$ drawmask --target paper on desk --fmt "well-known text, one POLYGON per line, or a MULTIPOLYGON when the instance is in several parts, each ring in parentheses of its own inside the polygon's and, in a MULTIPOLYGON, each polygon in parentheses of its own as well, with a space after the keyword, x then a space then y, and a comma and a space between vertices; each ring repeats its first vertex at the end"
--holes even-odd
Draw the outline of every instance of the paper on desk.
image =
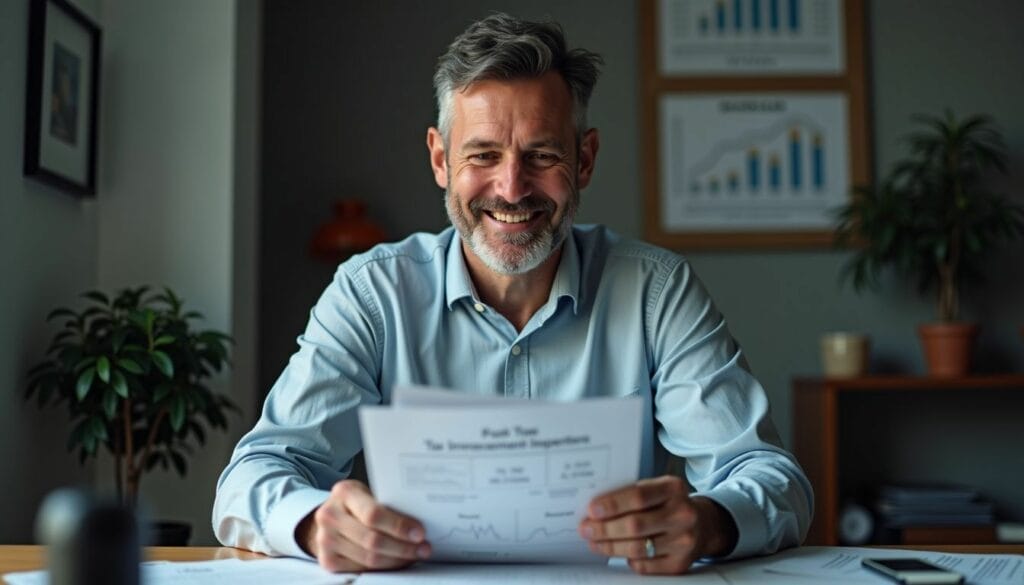
POLYGON ((365 573, 358 578, 356 585, 402 585, 406 584, 455 585, 486 585, 494 583, 517 585, 569 585, 599 583, 603 585, 656 585, 669 583, 691 585, 730 585, 728 581, 720 576, 711 566, 697 566, 683 578, 676 576, 645 576, 634 573, 621 560, 617 559, 608 565, 558 565, 554 564, 540 565, 520 564, 512 566, 498 567, 490 565, 428 563, 416 565, 403 571, 388 573, 365 573))
POLYGON ((368 471, 376 499, 423 522, 433 550, 432 560, 491 562, 553 561, 560 562, 604 562, 605 558, 591 553, 576 529, 589 501, 595 495, 636 481, 639 469, 642 401, 638 398, 612 398, 563 403, 487 399, 488 404, 429 404, 403 400, 400 407, 361 407, 359 414, 368 471))
POLYGON ((959 554, 912 550, 845 547, 802 547, 779 554, 772 562, 763 565, 764 572, 776 574, 805 576, 845 583, 877 584, 891 582, 886 578, 861 567, 861 559, 867 557, 878 558, 910 557, 923 559, 962 574, 970 585, 1024 585, 1024 555, 976 554, 959 554))
MULTIPOLYGON (((245 583, 249 585, 343 585, 354 582, 355 574, 332 574, 325 571, 316 564, 308 561, 288 558, 271 559, 246 561, 231 559, 210 561, 143 563, 142 568, 142 582, 148 585, 224 585, 228 583, 245 583)), ((47 571, 30 571, 32 572, 9 573, 3 576, 8 585, 49 585, 49 577, 47 571)))

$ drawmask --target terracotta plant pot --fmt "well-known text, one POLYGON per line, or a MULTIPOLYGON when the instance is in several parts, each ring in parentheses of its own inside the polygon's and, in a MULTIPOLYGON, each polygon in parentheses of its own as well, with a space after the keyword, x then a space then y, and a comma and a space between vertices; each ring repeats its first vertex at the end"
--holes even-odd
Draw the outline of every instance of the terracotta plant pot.
POLYGON ((918 330, 928 367, 928 374, 933 377, 952 378, 965 376, 970 373, 974 342, 979 328, 975 323, 954 322, 952 323, 933 323, 920 325, 918 330))

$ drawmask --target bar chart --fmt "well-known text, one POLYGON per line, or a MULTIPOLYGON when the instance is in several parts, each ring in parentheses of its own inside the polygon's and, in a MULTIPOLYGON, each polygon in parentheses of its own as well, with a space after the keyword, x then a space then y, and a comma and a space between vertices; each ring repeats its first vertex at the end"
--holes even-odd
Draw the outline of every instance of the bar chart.
POLYGON ((781 194, 785 188, 790 194, 805 193, 819 196, 825 194, 825 145, 824 130, 813 121, 803 117, 793 117, 779 121, 765 130, 745 132, 735 139, 721 142, 713 155, 690 170, 690 197, 746 194, 752 196, 781 194))
POLYGON ((668 122, 661 135, 661 161, 663 192, 662 217, 664 227, 676 230, 757 229, 828 226, 831 222, 830 209, 845 201, 850 188, 845 98, 838 94, 793 95, 768 93, 670 96, 662 99, 662 118, 668 122))
POLYGON ((842 0, 661 0, 659 22, 661 37, 661 71, 665 74, 711 74, 736 75, 821 74, 842 73, 843 65, 842 0))
POLYGON ((723 36, 728 34, 739 35, 749 32, 756 34, 761 32, 801 34, 801 0, 730 0, 715 0, 712 6, 704 5, 695 10, 682 12, 683 28, 695 27, 700 37, 707 37, 713 35, 723 36))

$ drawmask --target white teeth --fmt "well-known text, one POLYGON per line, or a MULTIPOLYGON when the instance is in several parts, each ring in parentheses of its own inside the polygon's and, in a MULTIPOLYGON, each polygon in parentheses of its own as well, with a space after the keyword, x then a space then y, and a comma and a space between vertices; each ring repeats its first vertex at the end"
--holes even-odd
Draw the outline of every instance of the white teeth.
POLYGON ((499 212, 492 212, 491 215, 499 221, 506 223, 519 223, 527 221, 530 217, 530 214, 510 214, 499 212))

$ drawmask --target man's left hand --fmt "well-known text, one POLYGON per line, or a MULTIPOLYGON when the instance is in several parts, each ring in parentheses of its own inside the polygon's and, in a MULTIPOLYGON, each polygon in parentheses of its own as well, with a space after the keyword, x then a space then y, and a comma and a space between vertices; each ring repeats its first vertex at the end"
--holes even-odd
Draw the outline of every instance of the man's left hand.
POLYGON ((603 555, 625 557, 634 572, 644 574, 682 574, 699 558, 725 555, 732 551, 737 541, 737 529, 731 515, 717 503, 707 498, 689 496, 689 486, 683 478, 665 475, 657 478, 642 480, 632 485, 595 497, 588 506, 588 515, 579 525, 579 534, 589 541, 591 550, 603 555))

